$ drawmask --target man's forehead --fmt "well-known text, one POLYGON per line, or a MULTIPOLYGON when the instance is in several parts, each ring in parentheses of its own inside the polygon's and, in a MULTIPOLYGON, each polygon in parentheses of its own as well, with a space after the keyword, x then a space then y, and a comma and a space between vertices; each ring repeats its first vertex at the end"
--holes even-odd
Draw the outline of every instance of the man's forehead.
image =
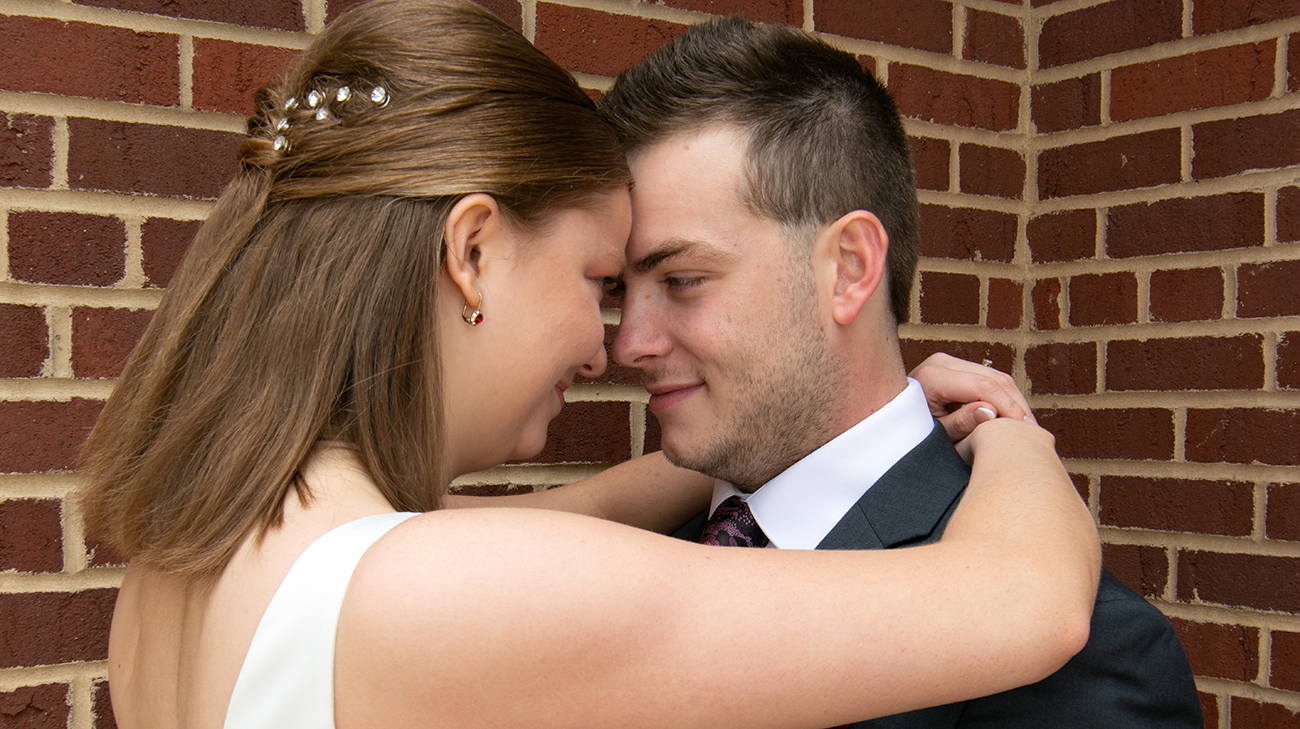
POLYGON ((677 133, 637 152, 628 159, 634 178, 632 190, 633 218, 628 250, 629 264, 635 266, 649 255, 671 248, 677 253, 684 252, 689 243, 720 244, 736 220, 747 213, 739 200, 743 165, 743 134, 731 127, 711 126, 677 133))

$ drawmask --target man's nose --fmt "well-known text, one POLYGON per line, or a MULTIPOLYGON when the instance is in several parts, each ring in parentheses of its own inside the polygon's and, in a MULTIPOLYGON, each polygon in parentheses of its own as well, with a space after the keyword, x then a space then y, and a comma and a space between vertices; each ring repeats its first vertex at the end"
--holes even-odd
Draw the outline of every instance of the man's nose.
POLYGON ((620 323, 613 344, 612 351, 615 361, 624 366, 633 367, 644 367, 647 363, 647 358, 665 355, 669 348, 667 335, 659 324, 660 318, 651 300, 644 296, 634 296, 630 290, 624 298, 620 323))

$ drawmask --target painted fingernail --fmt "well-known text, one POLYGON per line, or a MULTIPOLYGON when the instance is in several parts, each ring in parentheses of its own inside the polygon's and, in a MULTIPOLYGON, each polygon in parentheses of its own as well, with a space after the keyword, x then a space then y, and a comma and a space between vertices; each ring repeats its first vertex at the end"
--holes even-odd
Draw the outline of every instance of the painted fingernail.
POLYGON ((977 409, 976 421, 983 422, 997 418, 997 413, 991 409, 986 407, 981 407, 977 409), (979 418, 979 414, 984 414, 983 418, 979 418))

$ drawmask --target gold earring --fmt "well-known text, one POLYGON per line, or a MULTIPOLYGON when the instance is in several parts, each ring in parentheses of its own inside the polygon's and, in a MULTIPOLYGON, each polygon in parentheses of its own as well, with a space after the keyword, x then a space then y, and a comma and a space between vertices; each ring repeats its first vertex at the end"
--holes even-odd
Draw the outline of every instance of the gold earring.
POLYGON ((479 291, 479 300, 474 309, 470 312, 468 300, 463 307, 461 316, 464 321, 471 326, 476 326, 482 322, 484 317, 481 309, 482 299, 482 293, 479 291))

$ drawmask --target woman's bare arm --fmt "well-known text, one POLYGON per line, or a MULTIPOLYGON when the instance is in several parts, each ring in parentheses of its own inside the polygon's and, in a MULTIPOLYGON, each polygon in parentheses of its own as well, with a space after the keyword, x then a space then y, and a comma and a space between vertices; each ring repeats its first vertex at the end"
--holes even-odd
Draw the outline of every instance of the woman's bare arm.
POLYGON ((1100 562, 1096 530, 1052 449, 1051 435, 1022 421, 998 419, 979 426, 971 437, 978 456, 968 491, 939 544, 887 551, 809 552, 708 547, 660 537, 611 523, 551 511, 496 509, 438 512, 403 523, 372 549, 354 578, 340 624, 337 683, 361 706, 382 707, 387 723, 427 723, 442 726, 625 727, 824 727, 987 694, 1039 680, 1063 665, 1085 642, 1100 562))
POLYGON ((538 492, 503 496, 479 497, 450 494, 446 497, 447 508, 511 507, 549 509, 586 515, 660 533, 671 532, 708 507, 714 480, 701 474, 673 466, 659 451, 611 467, 598 474, 574 483, 538 492))

